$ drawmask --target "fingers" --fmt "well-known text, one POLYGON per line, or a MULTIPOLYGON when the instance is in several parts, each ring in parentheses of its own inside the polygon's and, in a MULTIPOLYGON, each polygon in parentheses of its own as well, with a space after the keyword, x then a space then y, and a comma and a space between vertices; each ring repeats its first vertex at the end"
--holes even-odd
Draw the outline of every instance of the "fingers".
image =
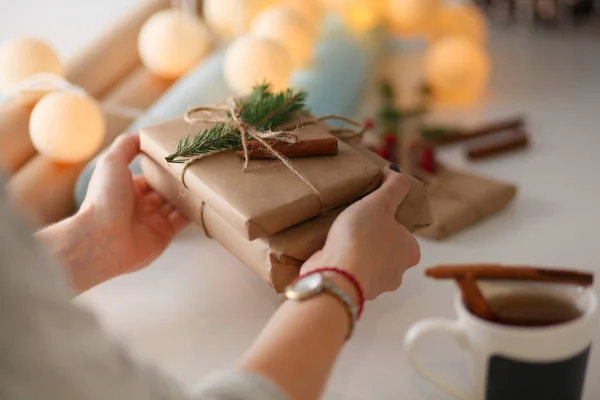
POLYGON ((384 176, 382 184, 379 189, 376 190, 364 199, 373 203, 378 207, 384 208, 386 213, 396 214, 395 213, 397 209, 408 193, 410 189, 410 184, 404 175, 389 168, 384 168, 383 173, 384 176))
POLYGON ((169 224, 174 235, 178 233, 182 230, 188 225, 189 221, 185 216, 185 215, 178 210, 173 210, 168 217, 169 224))
POLYGON ((150 192, 151 188, 147 180, 144 176, 140 175, 137 175, 133 177, 133 182, 134 188, 137 194, 142 195, 146 194, 146 193, 150 192))
POLYGON ((400 225, 396 227, 401 231, 399 238, 400 238, 397 244, 397 248, 403 250, 399 253, 400 257, 400 265, 401 269, 405 270, 415 266, 420 263, 421 259, 421 251, 419 243, 415 237, 407 229, 400 225))
POLYGON ((140 151, 140 141, 138 133, 127 133, 119 136, 110 147, 105 155, 105 157, 113 162, 121 163, 127 165, 131 163, 135 157, 140 151))
POLYGON ((382 197, 388 200, 388 205, 394 214, 397 208, 407 195, 410 189, 410 184, 404 175, 389 168, 384 168, 384 177, 382 185, 378 191, 382 197))
POLYGON ((404 270, 400 270, 398 275, 395 279, 390 281, 390 284, 386 290, 386 292, 394 292, 400 289, 403 279, 404 270))
POLYGON ((176 234, 186 227, 189 222, 185 215, 178 210, 168 202, 161 194, 151 190, 144 196, 142 200, 144 204, 144 210, 153 214, 168 222, 170 231, 175 235, 176 234))
POLYGON ((166 203, 162 205, 159 210, 159 214, 165 218, 168 218, 170 214, 174 211, 174 207, 168 203, 166 203))
POLYGON ((143 199, 143 203, 151 206, 157 208, 162 207, 162 205, 166 203, 166 201, 160 193, 153 191, 151 191, 145 195, 143 199))
POLYGON ((404 273, 409 269, 418 265, 421 259, 421 253, 419 243, 413 236, 407 232, 403 237, 402 241, 398 244, 398 248, 403 250, 400 253, 400 259, 397 260, 395 276, 391 279, 389 279, 389 284, 386 290, 388 292, 392 292, 398 290, 401 286, 404 273))

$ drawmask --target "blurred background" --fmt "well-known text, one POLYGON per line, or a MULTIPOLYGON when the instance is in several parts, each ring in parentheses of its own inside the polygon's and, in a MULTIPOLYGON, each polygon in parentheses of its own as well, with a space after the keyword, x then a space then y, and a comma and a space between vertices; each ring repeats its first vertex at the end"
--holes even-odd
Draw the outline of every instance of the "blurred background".
MULTIPOLYGON (((315 115, 340 114, 360 119, 370 130, 363 142, 385 159, 403 164, 403 168, 430 184, 444 185, 452 179, 439 171, 457 168, 484 174, 507 181, 491 187, 500 191, 502 200, 480 212, 473 212, 469 202, 490 203, 487 198, 459 199, 460 207, 445 200, 433 201, 440 225, 424 235, 437 241, 471 226, 511 204, 522 173, 539 157, 549 163, 552 152, 560 159, 574 142, 564 143, 565 135, 556 128, 562 126, 583 141, 597 137, 588 132, 585 110, 593 105, 598 66, 599 2, 590 0, 472 1, 428 0, 242 0, 169 1, 163 0, 85 2, 58 0, 51 3, 29 0, 0 4, 0 84, 5 101, 0 113, 0 159, 10 179, 9 187, 16 201, 38 225, 49 224, 73 212, 83 200, 96 155, 123 131, 131 131, 180 114, 194 105, 218 103, 229 96, 246 94, 254 83, 267 78, 276 89, 289 86, 309 91, 309 107, 315 115), (100 107, 103 115, 95 117, 38 100, 56 87, 88 93, 100 107), (79 128, 52 132, 46 118, 57 119, 61 116, 79 128)), ((450 188, 450 192, 475 193, 482 186, 474 179, 463 188, 450 188)), ((131 169, 140 172, 135 162, 131 169)))

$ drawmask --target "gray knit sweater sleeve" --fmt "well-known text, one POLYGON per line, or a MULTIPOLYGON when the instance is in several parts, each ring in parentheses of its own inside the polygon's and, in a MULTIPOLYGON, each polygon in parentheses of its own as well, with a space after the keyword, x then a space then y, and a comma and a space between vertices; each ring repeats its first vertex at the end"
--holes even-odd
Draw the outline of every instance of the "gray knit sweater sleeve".
POLYGON ((71 303, 72 294, 57 264, 35 240, 30 229, 11 209, 0 176, 0 399, 7 400, 25 399, 72 400, 177 400, 181 399, 214 400, 286 400, 286 395, 271 382, 261 377, 238 371, 221 373, 203 379, 200 390, 189 396, 171 380, 152 368, 138 364, 125 350, 105 335, 93 315, 71 303))

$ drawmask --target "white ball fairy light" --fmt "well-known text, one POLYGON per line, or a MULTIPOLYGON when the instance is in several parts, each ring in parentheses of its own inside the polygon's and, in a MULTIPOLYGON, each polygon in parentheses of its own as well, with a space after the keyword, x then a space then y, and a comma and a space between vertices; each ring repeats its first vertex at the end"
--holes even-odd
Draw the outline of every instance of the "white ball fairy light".
POLYGON ((195 15, 180 9, 168 9, 160 11, 149 18, 140 31, 138 39, 138 51, 143 64, 152 74, 168 79, 175 79, 181 77, 206 56, 211 46, 211 39, 208 31, 201 20, 195 15))
POLYGON ((328 7, 334 12, 340 15, 346 26, 353 31, 359 33, 366 32, 375 28, 382 22, 385 0, 327 0, 328 7))
POLYGON ((442 4, 441 0, 389 0, 387 4, 386 16, 389 26, 395 34, 404 37, 424 36, 427 32, 432 17, 438 10, 442 4))
POLYGON ((232 39, 246 31, 255 17, 263 10, 277 3, 277 0, 203 0, 203 16, 208 26, 219 36, 225 39, 232 39))
POLYGON ((46 43, 40 40, 32 38, 19 38, 17 39, 9 40, 0 47, 0 89, 7 93, 12 91, 22 82, 33 75, 41 73, 46 73, 63 76, 64 70, 63 65, 52 48, 46 43))
POLYGON ((318 31, 322 20, 325 14, 325 8, 321 2, 321 0, 283 0, 281 5, 299 16, 312 26, 315 31, 318 31))
POLYGON ((484 45, 487 39, 487 26, 485 17, 477 7, 469 3, 461 3, 457 4, 451 4, 442 6, 437 13, 433 16, 428 33, 428 37, 432 42, 446 36, 463 36, 470 40, 476 44, 484 45))
POLYGON ((449 36, 438 40, 429 47, 425 59, 425 77, 432 90, 433 98, 448 104, 471 104, 479 98, 484 91, 491 72, 491 60, 486 51, 463 36, 449 36))
POLYGON ((40 75, 50 75, 58 78, 62 78, 64 71, 63 65, 54 51, 48 44, 40 40, 31 38, 20 38, 11 40, 3 44, 0 48, 0 90, 11 96, 20 103, 28 106, 32 106, 42 97, 48 93, 48 90, 41 89, 35 90, 21 91, 22 87, 28 85, 28 81, 40 75))
POLYGON ((41 99, 34 108, 31 114, 29 126, 31 140, 37 151, 42 155, 60 163, 75 163, 88 160, 97 153, 105 137, 106 124, 101 109, 94 99, 83 93, 63 92, 52 92, 41 99))
POLYGON ((288 51, 296 69, 306 66, 312 57, 316 33, 310 25, 302 18, 288 9, 282 6, 277 6, 265 10, 258 15, 253 22, 251 28, 252 35, 259 38, 269 39, 279 44, 288 51))
POLYGON ((248 94, 255 85, 265 81, 271 84, 272 90, 281 90, 287 88, 293 71, 293 63, 287 51, 280 45, 268 39, 258 38, 251 35, 245 35, 235 40, 226 51, 224 63, 224 76, 231 89, 240 95, 248 94))

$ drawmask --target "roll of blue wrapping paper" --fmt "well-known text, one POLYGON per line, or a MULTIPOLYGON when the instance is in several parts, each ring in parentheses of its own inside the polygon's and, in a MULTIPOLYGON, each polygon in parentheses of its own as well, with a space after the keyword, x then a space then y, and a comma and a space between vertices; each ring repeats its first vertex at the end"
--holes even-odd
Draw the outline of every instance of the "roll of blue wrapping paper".
MULTIPOLYGON (((327 34, 316 46, 314 60, 310 67, 296 72, 292 80, 292 87, 307 90, 309 94, 307 106, 314 115, 334 114, 352 116, 358 108, 367 78, 377 66, 383 53, 385 42, 383 35, 379 32, 361 36, 356 36, 341 30, 327 34)), ((204 62, 176 83, 149 109, 145 115, 137 120, 128 128, 127 132, 136 132, 141 128, 185 113, 189 108, 202 104, 213 104, 221 102, 232 94, 225 81, 222 72, 224 49, 214 53, 204 62)), ((76 184, 75 191, 76 205, 80 206, 85 196, 88 184, 97 162, 97 157, 82 172, 76 184)), ((141 170, 137 159, 129 166, 133 174, 140 174, 141 170)))

